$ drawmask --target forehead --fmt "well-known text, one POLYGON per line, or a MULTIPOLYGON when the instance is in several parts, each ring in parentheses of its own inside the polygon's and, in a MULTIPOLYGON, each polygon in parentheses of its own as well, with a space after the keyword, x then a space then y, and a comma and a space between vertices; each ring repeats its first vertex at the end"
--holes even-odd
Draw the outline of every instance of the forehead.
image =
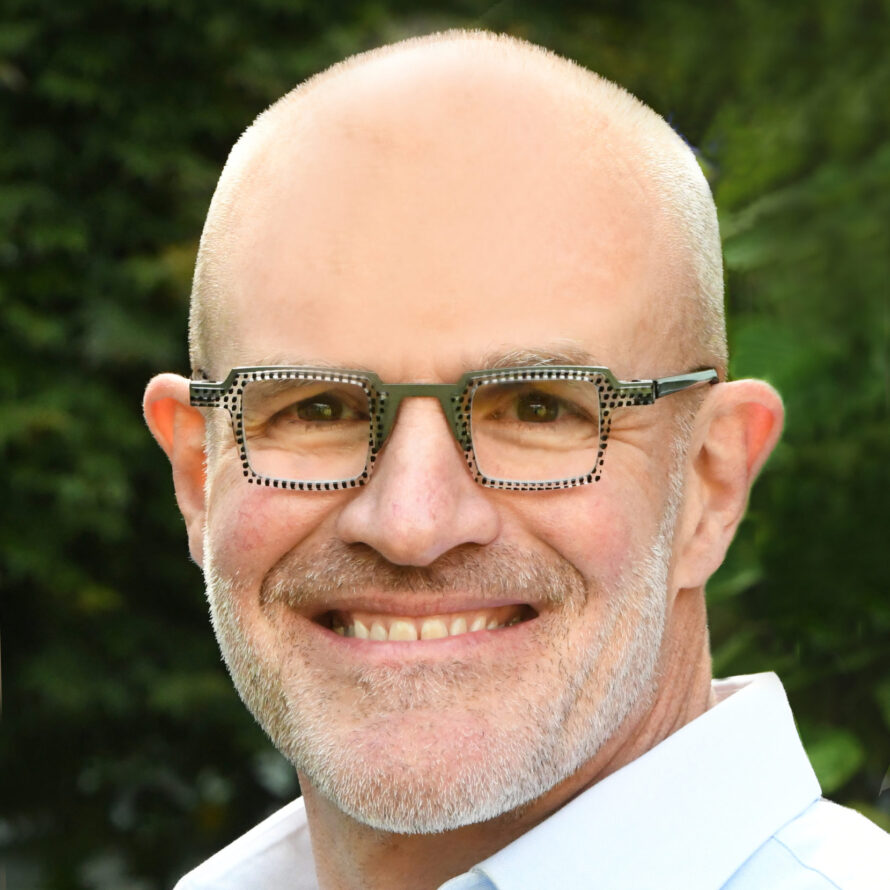
POLYGON ((454 378, 487 355, 512 349, 545 348, 569 340, 625 374, 648 376, 659 356, 673 290, 678 286, 672 257, 662 236, 658 200, 635 161, 634 148, 605 118, 581 112, 549 83, 517 84, 515 75, 496 68, 470 81, 435 70, 406 80, 388 69, 341 81, 281 122, 256 149, 248 185, 241 190, 227 234, 224 282, 227 303, 221 365, 252 364, 272 355, 375 370, 387 379, 454 378))

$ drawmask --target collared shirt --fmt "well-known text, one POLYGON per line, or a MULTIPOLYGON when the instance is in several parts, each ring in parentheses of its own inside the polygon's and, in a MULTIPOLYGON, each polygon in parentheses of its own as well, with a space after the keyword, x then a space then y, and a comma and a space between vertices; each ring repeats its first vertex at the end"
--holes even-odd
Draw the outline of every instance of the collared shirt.
MULTIPOLYGON (((446 882, 439 890, 766 890, 879 890, 890 887, 890 837, 862 816, 824 800, 798 736, 784 691, 776 675, 763 674, 714 682, 717 705, 636 760, 597 783, 527 833, 465 873, 446 882)), ((283 808, 183 878, 175 890, 318 890, 302 799, 283 808)))

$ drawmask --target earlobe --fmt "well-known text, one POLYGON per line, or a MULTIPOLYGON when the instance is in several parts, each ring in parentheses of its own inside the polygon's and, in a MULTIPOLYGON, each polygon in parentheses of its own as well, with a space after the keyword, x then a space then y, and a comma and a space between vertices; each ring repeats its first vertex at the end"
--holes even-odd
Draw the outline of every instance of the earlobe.
POLYGON ((200 566, 203 562, 203 542, 205 499, 204 489, 206 473, 205 436, 205 421, 200 411, 190 405, 188 379, 174 374, 162 374, 153 378, 147 386, 143 402, 144 416, 151 432, 171 462, 176 499, 186 523, 191 555, 200 566))
POLYGON ((681 588, 700 588, 720 565, 745 511, 751 486, 780 437, 785 412, 780 396, 769 384, 754 379, 717 384, 700 410, 688 457, 686 493, 676 543, 675 585, 681 588))

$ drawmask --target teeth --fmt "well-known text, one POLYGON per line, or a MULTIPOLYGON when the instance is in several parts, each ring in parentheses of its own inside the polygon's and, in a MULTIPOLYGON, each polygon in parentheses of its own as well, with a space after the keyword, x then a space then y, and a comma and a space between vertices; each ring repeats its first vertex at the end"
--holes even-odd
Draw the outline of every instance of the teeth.
POLYGON ((435 618, 424 620, 421 629, 420 639, 437 639, 449 636, 449 630, 444 621, 440 619, 435 618))
POLYGON ((412 622, 401 620, 394 620, 390 627, 389 636, 390 641, 413 641, 417 640, 417 632, 415 627, 412 622))
POLYGON ((370 639, 377 641, 385 641, 388 637, 387 631, 383 624, 377 621, 372 623, 370 631, 370 639))
POLYGON ((528 607, 512 606, 491 607, 480 612, 468 612, 460 614, 430 616, 425 618, 399 617, 383 615, 374 616, 367 613, 354 614, 334 612, 329 626, 337 635, 359 639, 377 641, 401 641, 432 640, 487 630, 493 630, 513 626, 535 615, 528 607))
POLYGON ((462 634, 467 632, 467 621, 462 615, 452 620, 449 630, 451 636, 462 634))

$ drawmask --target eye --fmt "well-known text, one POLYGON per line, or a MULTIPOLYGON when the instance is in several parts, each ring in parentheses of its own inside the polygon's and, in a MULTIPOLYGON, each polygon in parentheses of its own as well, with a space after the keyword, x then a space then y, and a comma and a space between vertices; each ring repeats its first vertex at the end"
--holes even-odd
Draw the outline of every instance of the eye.
POLYGON ((473 399, 473 423, 477 426, 483 423, 497 424, 505 427, 511 424, 519 424, 530 430, 537 427, 542 433, 574 424, 598 424, 598 396, 596 388, 586 381, 548 381, 541 384, 524 382, 502 384, 498 383, 484 384, 477 389, 473 399))
POLYGON ((533 390, 517 395, 515 408, 517 417, 521 422, 538 423, 554 422, 559 416, 561 404, 561 400, 554 396, 540 391, 533 390))
POLYGON ((302 421, 313 422, 329 422, 342 419, 345 409, 343 402, 331 394, 320 394, 299 402, 287 408, 287 413, 295 415, 302 421))

